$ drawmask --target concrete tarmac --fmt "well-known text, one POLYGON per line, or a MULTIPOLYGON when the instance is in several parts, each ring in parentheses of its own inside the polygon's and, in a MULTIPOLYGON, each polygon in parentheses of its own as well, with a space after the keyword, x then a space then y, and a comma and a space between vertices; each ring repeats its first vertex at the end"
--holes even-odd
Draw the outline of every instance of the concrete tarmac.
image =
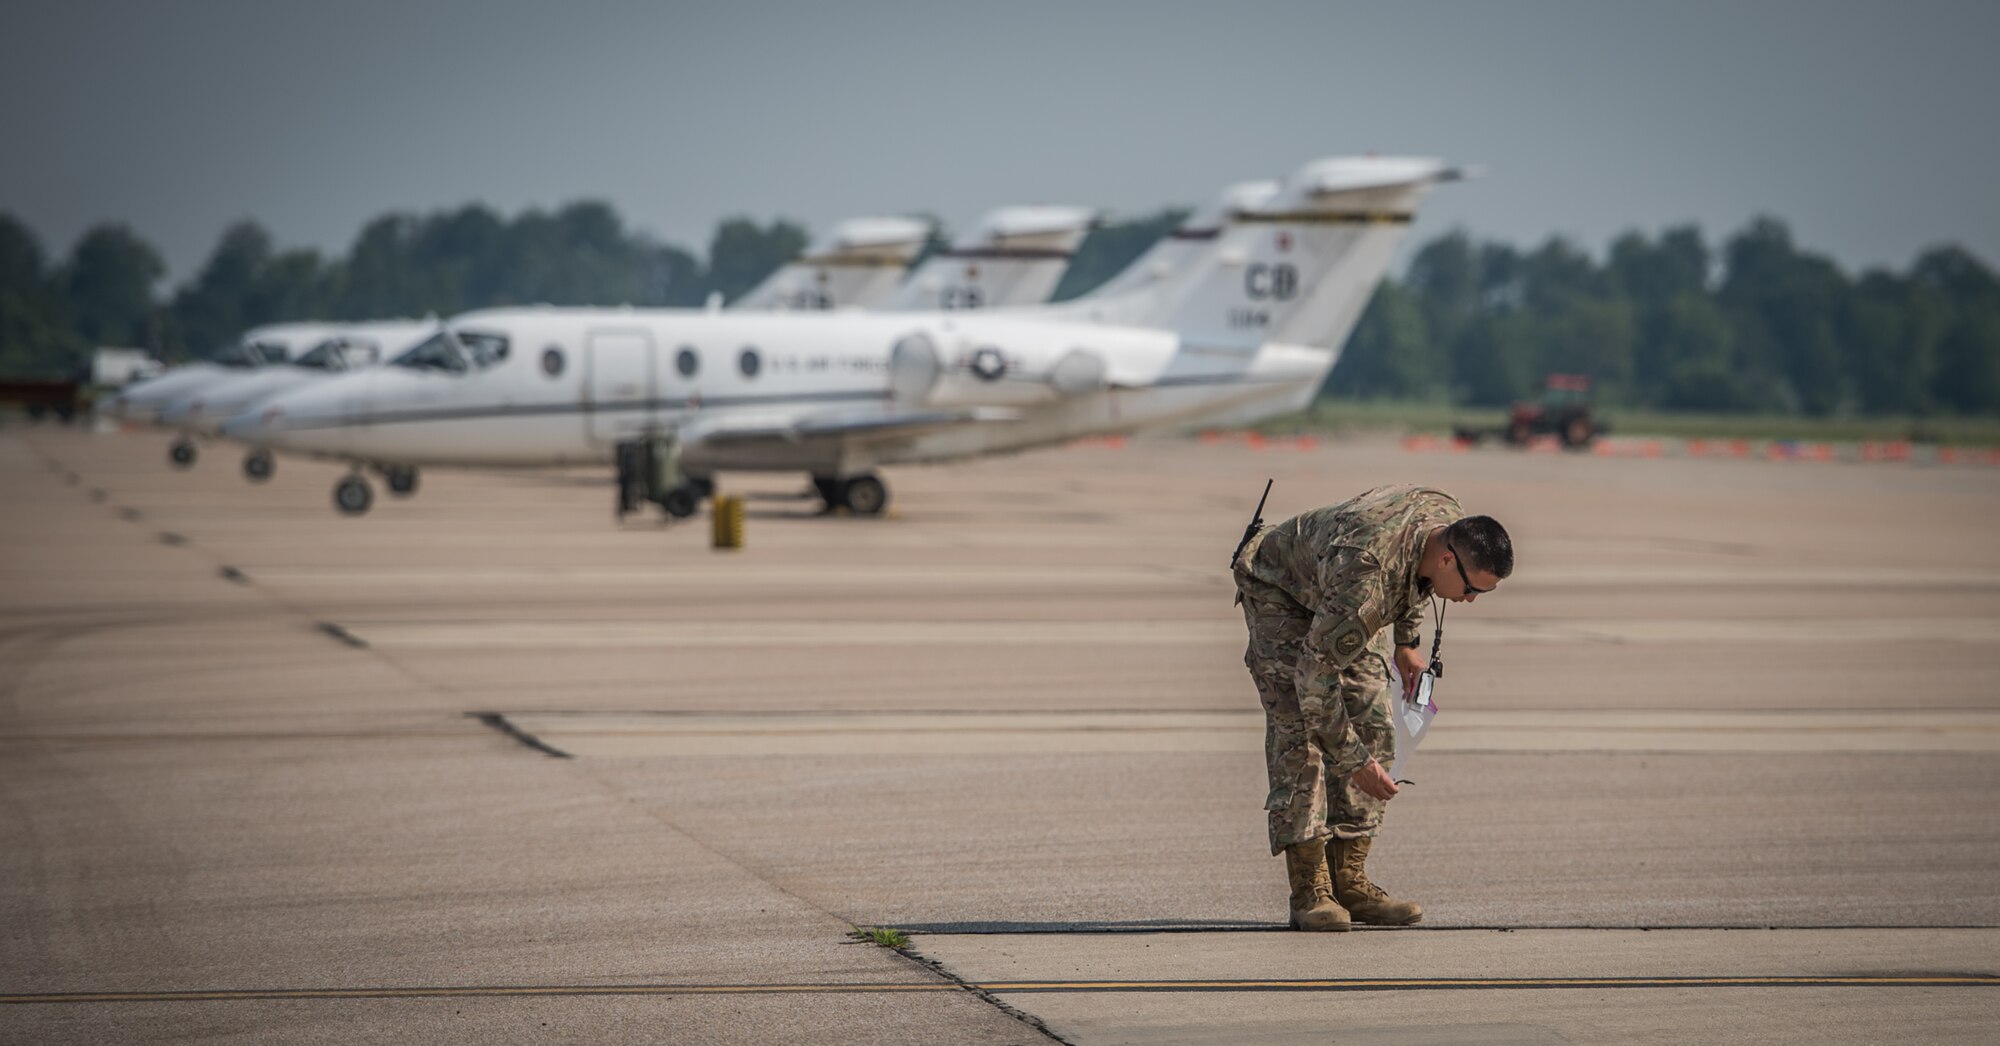
POLYGON ((1368 439, 1279 451, 1162 438, 891 473, 891 518, 820 517, 794 477, 723 477, 750 500, 746 549, 712 552, 705 522, 613 521, 602 474, 425 472, 419 492, 351 520, 332 512, 333 466, 285 459, 268 486, 247 485, 222 444, 185 473, 167 467, 165 436, 13 427, 0 441, 0 1042, 1760 1042, 1989 1041, 2000 1011, 2000 603, 2000 472, 1970 467, 1408 452, 1368 439), (1264 839, 1259 723, 1224 562, 1267 475, 1273 519, 1386 482, 1432 482, 1507 523, 1519 546, 1518 572, 1493 595, 1447 611, 1442 712, 1370 862, 1377 881, 1426 905, 1421 927, 1313 936, 1283 931, 1285 880, 1264 839), (848 936, 879 925, 910 933, 902 954, 848 936))

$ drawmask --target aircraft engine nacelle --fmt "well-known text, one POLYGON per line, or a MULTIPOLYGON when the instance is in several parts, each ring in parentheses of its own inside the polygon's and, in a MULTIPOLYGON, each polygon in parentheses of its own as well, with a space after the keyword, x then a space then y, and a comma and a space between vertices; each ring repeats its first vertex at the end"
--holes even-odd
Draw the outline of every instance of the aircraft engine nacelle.
POLYGON ((1091 332, 1095 336, 1025 340, 970 337, 951 341, 946 348, 927 333, 914 333, 899 340, 890 353, 890 384, 896 403, 914 407, 1030 407, 1097 392, 1121 382, 1149 376, 1124 371, 1154 371, 1172 347, 1150 345, 1160 338, 1139 338, 1149 344, 1122 344, 1136 339, 1110 337, 1108 332, 1091 332))

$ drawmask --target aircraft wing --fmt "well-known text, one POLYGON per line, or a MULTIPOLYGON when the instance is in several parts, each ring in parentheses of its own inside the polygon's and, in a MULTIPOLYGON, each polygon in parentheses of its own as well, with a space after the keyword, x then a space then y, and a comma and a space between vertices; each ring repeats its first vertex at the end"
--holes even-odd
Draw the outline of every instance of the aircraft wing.
POLYGON ((934 409, 909 410, 884 404, 781 416, 745 414, 698 421, 682 428, 679 434, 684 445, 706 444, 715 446, 778 442, 794 444, 827 439, 870 440, 912 438, 971 422, 1015 420, 1020 412, 997 408, 934 409))

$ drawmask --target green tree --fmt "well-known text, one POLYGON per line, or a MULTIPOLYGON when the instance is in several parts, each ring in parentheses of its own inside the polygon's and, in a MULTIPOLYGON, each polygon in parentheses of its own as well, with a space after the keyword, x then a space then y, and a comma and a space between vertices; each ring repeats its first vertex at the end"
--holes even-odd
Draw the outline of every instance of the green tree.
POLYGON ((1706 294, 1688 290, 1650 313, 1644 324, 1639 372, 1643 376, 1641 402, 1670 409, 1721 412, 1743 409, 1756 401, 1738 377, 1734 331, 1727 317, 1706 294))
POLYGON ((1936 350, 1936 367, 1930 383, 1932 397, 1940 405, 1965 414, 2000 412, 2000 281, 1991 269, 1967 251, 1953 247, 1929 250, 1913 264, 1911 282, 1942 307, 1935 312, 1943 323, 1936 350))
POLYGON ((1393 281, 1384 281, 1376 290, 1330 375, 1322 394, 1354 398, 1439 399, 1449 394, 1448 359, 1430 336, 1420 296, 1393 281))
POLYGON ((1860 410, 1876 414, 1924 414, 1933 408, 1930 383, 1937 369, 1938 345, 1946 325, 1944 313, 1933 295, 1926 294, 1906 279, 1884 270, 1866 273, 1854 286, 1841 315, 1841 340, 1848 353, 1847 369, 1853 382, 1860 410))
POLYGON ((755 287, 781 266, 803 252, 807 244, 807 234, 801 226, 780 218, 763 227, 746 217, 734 217, 722 222, 710 243, 708 273, 710 288, 731 300, 755 287))
POLYGON ((636 303, 651 307, 693 307, 701 304, 706 292, 706 271, 700 259, 678 247, 657 243, 641 238, 636 242, 637 260, 640 273, 640 291, 636 303))
POLYGON ((62 293, 74 315, 76 333, 87 343, 106 345, 149 346, 155 289, 166 269, 157 251, 123 224, 107 223, 90 228, 75 246, 59 277, 62 293))
POLYGON ((183 347, 205 357, 234 341, 243 330, 257 322, 247 314, 251 296, 273 255, 272 239, 266 230, 255 221, 241 221, 226 229, 194 281, 176 294, 172 305, 174 337, 183 347))
POLYGON ((48 276, 46 255, 38 237, 24 224, 8 213, 0 212, 0 292, 8 292, 40 294, 46 290, 48 276))
POLYGON ((1835 322, 1847 291, 1847 279, 1829 260, 1797 250, 1785 225, 1772 218, 1759 218, 1729 241, 1726 247, 1726 274, 1717 296, 1733 315, 1744 351, 1745 378, 1754 381, 1775 375, 1783 406, 1820 416, 1832 413, 1849 403, 1851 384, 1843 370, 1844 356, 1835 322))
POLYGON ((58 376, 74 371, 84 357, 85 345, 73 332, 63 303, 51 285, 46 256, 38 237, 15 217, 0 211, 0 374, 58 376))
POLYGON ((417 280, 410 263, 410 245, 418 225, 418 218, 406 213, 391 213, 375 218, 363 228, 333 280, 332 294, 337 316, 348 319, 384 318, 422 313, 411 311, 413 294, 411 285, 417 280))

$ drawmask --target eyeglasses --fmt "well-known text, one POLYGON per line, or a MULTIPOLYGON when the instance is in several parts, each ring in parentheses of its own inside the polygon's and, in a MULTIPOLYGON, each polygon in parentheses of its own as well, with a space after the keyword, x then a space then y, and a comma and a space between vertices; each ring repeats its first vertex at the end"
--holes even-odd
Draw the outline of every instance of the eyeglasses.
POLYGON ((1465 594, 1470 595, 1485 594, 1494 590, 1490 588, 1479 588, 1472 584, 1463 566, 1463 558, 1447 540, 1447 549, 1453 553, 1454 559, 1454 566, 1460 577, 1464 587, 1465 594))

